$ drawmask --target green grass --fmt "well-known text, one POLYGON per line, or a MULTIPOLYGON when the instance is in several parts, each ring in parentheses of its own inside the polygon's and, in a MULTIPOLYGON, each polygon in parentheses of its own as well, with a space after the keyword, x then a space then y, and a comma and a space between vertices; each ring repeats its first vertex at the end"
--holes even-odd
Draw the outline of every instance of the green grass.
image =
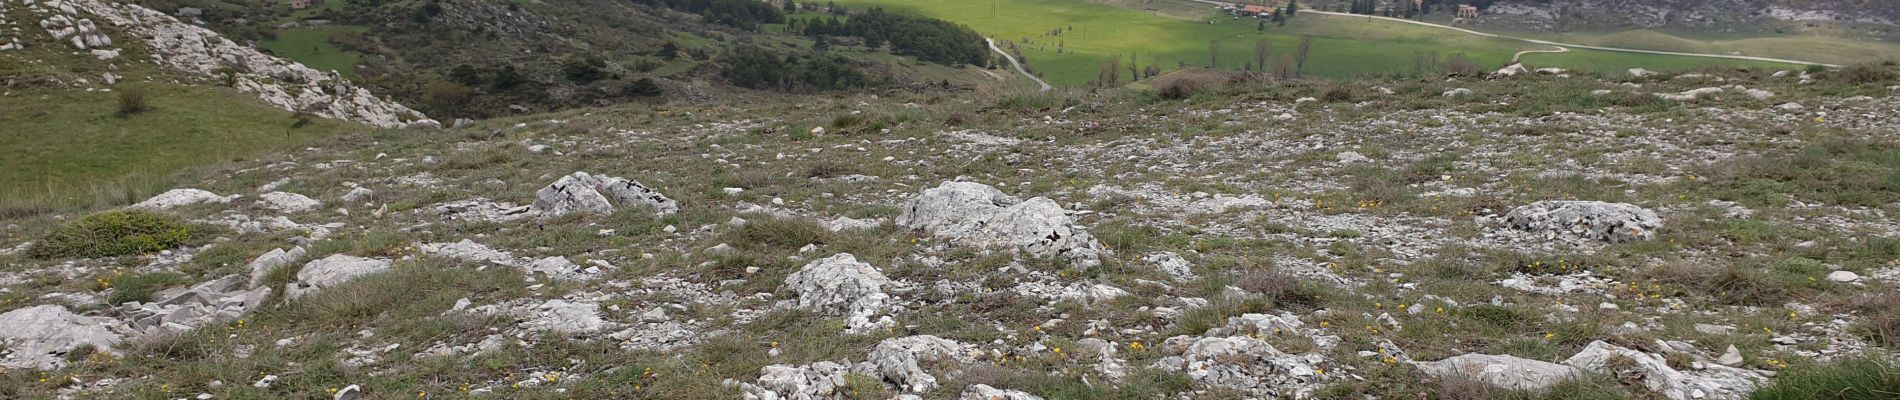
MULTIPOLYGON (((1414 70, 1414 57, 1423 52, 1436 52, 1441 59, 1461 53, 1482 69, 1501 67, 1518 51, 1549 47, 1508 40, 1479 37, 1442 29, 1380 20, 1312 14, 1300 15, 1283 27, 1271 25, 1259 32, 1257 21, 1216 15, 1210 6, 1202 19, 1181 20, 1179 7, 1152 14, 1114 0, 1104 4, 1066 0, 1000 0, 993 2, 930 2, 911 0, 847 0, 838 2, 859 9, 878 6, 936 17, 971 26, 982 34, 1004 41, 1017 42, 1034 70, 1055 85, 1078 85, 1092 81, 1108 56, 1139 54, 1140 65, 1154 64, 1171 71, 1182 65, 1203 66, 1210 64, 1210 44, 1218 43, 1220 68, 1241 70, 1252 58, 1254 42, 1265 38, 1272 46, 1269 65, 1294 53, 1303 34, 1315 37, 1304 74, 1325 77, 1348 77, 1375 74, 1409 73, 1414 70)), ((1525 61, 1577 70, 1615 73, 1635 66, 1657 70, 1677 70, 1709 65, 1766 66, 1777 64, 1644 54, 1575 50, 1569 53, 1529 55, 1525 61)))
POLYGON ((6 126, 7 135, 0 135, 0 159, 6 160, 6 168, 0 168, 0 205, 53 205, 79 209, 91 203, 125 203, 169 188, 159 179, 189 167, 252 157, 264 153, 288 149, 353 129, 355 125, 320 119, 303 128, 292 128, 293 114, 260 104, 249 95, 224 87, 145 84, 150 111, 124 117, 114 116, 117 108, 115 93, 68 90, 24 90, 0 98, 0 126, 6 126))
POLYGON ((276 38, 263 41, 258 45, 276 55, 302 63, 308 67, 321 71, 337 71, 346 79, 354 79, 354 69, 361 57, 359 53, 342 49, 329 41, 333 37, 340 34, 365 32, 367 28, 354 26, 326 25, 285 30, 277 32, 276 38))
POLYGON ((1790 370, 1777 377, 1770 385, 1751 394, 1749 398, 1755 400, 1827 399, 1856 400, 1891 399, 1900 394, 1900 369, 1888 362, 1873 358, 1843 360, 1835 363, 1790 370))
POLYGON ((1793 35, 1783 36, 1759 34, 1735 34, 1710 37, 1706 34, 1675 33, 1651 30, 1628 30, 1624 31, 1545 33, 1507 33, 1511 35, 1576 44, 1666 51, 1740 55, 1791 59, 1847 65, 1846 64, 1900 59, 1900 44, 1816 35, 1793 35))

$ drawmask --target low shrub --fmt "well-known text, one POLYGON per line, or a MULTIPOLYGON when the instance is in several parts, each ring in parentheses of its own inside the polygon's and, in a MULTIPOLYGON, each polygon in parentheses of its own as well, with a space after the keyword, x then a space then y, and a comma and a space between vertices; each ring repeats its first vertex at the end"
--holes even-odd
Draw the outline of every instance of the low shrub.
POLYGON ((105 212, 89 215, 59 228, 51 234, 34 244, 26 253, 30 256, 43 259, 62 257, 106 257, 153 253, 178 247, 184 245, 200 233, 179 218, 142 211, 127 210, 105 212))

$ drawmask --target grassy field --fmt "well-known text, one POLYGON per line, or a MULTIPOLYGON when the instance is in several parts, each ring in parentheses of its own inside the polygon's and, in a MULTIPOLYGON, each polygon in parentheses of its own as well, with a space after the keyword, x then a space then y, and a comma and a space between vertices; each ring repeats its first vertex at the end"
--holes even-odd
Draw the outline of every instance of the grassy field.
POLYGON ((261 42, 260 46, 281 57, 297 61, 319 71, 338 71, 345 79, 354 78, 354 69, 360 59, 360 54, 342 49, 330 42, 330 38, 339 34, 364 32, 366 28, 351 26, 316 26, 278 31, 276 38, 261 42))
MULTIPOLYGON (((1304 34, 1315 37, 1304 75, 1338 77, 1411 72, 1419 53, 1435 53, 1442 58, 1461 53, 1482 68, 1501 67, 1516 51, 1547 48, 1509 40, 1483 38, 1435 28, 1367 19, 1306 14, 1296 17, 1284 27, 1270 24, 1262 31, 1256 20, 1217 16, 1209 6, 1204 17, 1195 21, 1179 18, 1184 8, 1173 2, 1144 3, 1128 0, 998 0, 987 2, 955 2, 908 0, 846 0, 838 2, 857 8, 876 6, 922 14, 966 24, 987 36, 1018 43, 1032 68, 1056 85, 1078 85, 1093 80, 1105 58, 1115 55, 1138 54, 1141 65, 1156 64, 1168 71, 1183 66, 1204 66, 1216 61, 1221 68, 1243 69, 1251 59, 1255 42, 1263 39, 1271 43, 1273 64, 1291 55, 1304 34), (1218 60, 1210 56, 1210 47, 1218 49, 1218 60)), ((1682 69, 1708 65, 1768 66, 1772 64, 1684 57, 1588 51, 1528 56, 1525 60, 1545 66, 1608 72, 1640 67, 1656 70, 1682 69)))
POLYGON ((1759 35, 1687 35, 1651 30, 1631 30, 1612 32, 1520 33, 1505 33, 1513 35, 1575 44, 1683 52, 1741 55, 1791 59, 1840 64, 1900 60, 1900 44, 1812 35, 1769 36, 1759 35))
POLYGON ((101 202, 124 201, 169 188, 161 178, 188 167, 247 158, 264 152, 285 150, 358 127, 321 119, 301 128, 292 128, 292 114, 257 103, 250 95, 219 87, 148 84, 144 87, 151 110, 122 117, 115 115, 118 106, 117 93, 64 90, 16 91, 0 98, 0 126, 8 127, 0 136, 0 160, 5 160, 5 168, 0 168, 0 206, 39 205, 83 206, 101 202))

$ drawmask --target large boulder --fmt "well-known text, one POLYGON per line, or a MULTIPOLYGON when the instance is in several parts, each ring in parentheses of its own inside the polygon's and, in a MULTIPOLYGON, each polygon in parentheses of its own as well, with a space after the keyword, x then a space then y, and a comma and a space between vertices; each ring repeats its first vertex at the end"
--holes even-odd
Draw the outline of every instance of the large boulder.
POLYGON ((798 293, 797 306, 802 308, 845 317, 848 332, 861 332, 893 326, 894 322, 885 314, 892 297, 882 291, 884 287, 893 283, 874 266, 857 260, 851 253, 841 253, 827 258, 812 261, 786 278, 782 289, 798 293))
POLYGON ((756 383, 738 383, 742 393, 742 399, 751 400, 825 400, 842 398, 843 394, 840 390, 846 386, 846 377, 849 372, 849 366, 829 361, 821 361, 809 365, 797 366, 778 364, 763 367, 756 383))
POLYGON ((1583 350, 1563 363, 1587 371, 1612 375, 1624 380, 1640 380, 1644 386, 1673 400, 1704 400, 1744 399, 1757 387, 1766 383, 1769 378, 1762 372, 1719 365, 1705 365, 1703 369, 1690 371, 1680 371, 1670 367, 1664 356, 1630 349, 1600 341, 1594 341, 1583 350))
POLYGON ((58 305, 41 305, 13 310, 0 315, 0 348, 5 349, 0 355, 0 366, 9 369, 57 369, 66 365, 65 356, 82 347, 90 346, 98 350, 112 352, 111 347, 121 342, 124 338, 111 328, 120 324, 118 320, 102 317, 88 317, 77 315, 58 305))
POLYGON ((260 256, 247 265, 246 269, 250 271, 249 282, 251 287, 263 286, 270 272, 278 268, 287 266, 303 258, 307 254, 302 247, 294 247, 287 251, 283 249, 275 249, 260 256))
POLYGON ((185 189, 172 189, 141 202, 134 204, 130 208, 153 210, 164 210, 182 206, 206 203, 227 203, 241 196, 236 195, 228 196, 220 196, 208 191, 197 189, 183 188, 185 189))
POLYGON ((957 342, 930 335, 911 336, 886 339, 880 342, 869 355, 869 361, 860 364, 855 370, 880 378, 904 391, 922 393, 930 391, 939 386, 938 379, 934 374, 952 372, 960 365, 972 362, 971 358, 957 342))
POLYGON ((1470 379, 1501 388, 1513 390, 1542 390, 1580 375, 1575 367, 1505 355, 1465 354, 1438 361, 1413 363, 1422 371, 1428 375, 1441 379, 1456 378, 1470 379))
POLYGON ((322 202, 300 194, 279 191, 259 195, 259 205, 282 212, 291 213, 313 210, 322 206, 322 202))
POLYGON ((1186 372, 1189 377, 1200 384, 1232 388, 1260 395, 1290 393, 1297 398, 1310 398, 1321 378, 1315 365, 1321 361, 1317 355, 1293 355, 1281 352, 1266 342, 1247 336, 1205 337, 1192 339, 1181 355, 1163 358, 1154 365, 1162 369, 1186 372))
POLYGON ((1656 231, 1663 226, 1662 219, 1653 211, 1629 204, 1594 201, 1541 201, 1513 209, 1505 217, 1506 224, 1515 229, 1553 234, 1560 234, 1612 242, 1655 239, 1656 231))
POLYGON ((618 177, 594 176, 585 172, 576 172, 562 178, 538 191, 531 207, 533 211, 549 215, 559 215, 578 212, 594 214, 610 214, 618 207, 652 207, 656 213, 662 215, 676 213, 679 208, 677 202, 638 182, 618 177))
POLYGON ((185 288, 163 291, 154 297, 160 300, 149 302, 130 302, 120 305, 117 309, 119 313, 140 336, 180 333, 212 323, 237 319, 254 310, 270 297, 272 289, 268 287, 257 287, 248 289, 244 279, 238 275, 231 275, 185 288))
POLYGON ((309 262, 296 274, 296 280, 286 286, 287 298, 294 299, 323 288, 333 287, 362 276, 389 270, 391 262, 387 260, 364 258, 340 254, 336 254, 325 258, 309 262))
POLYGON ((990 186, 972 182, 944 182, 939 187, 924 190, 922 194, 908 203, 896 222, 899 226, 927 231, 935 235, 970 246, 1008 248, 1035 257, 1064 258, 1088 268, 1099 264, 1099 256, 1108 252, 1104 247, 1071 219, 1068 212, 1051 200, 1039 197, 1025 201, 1009 196, 990 186))

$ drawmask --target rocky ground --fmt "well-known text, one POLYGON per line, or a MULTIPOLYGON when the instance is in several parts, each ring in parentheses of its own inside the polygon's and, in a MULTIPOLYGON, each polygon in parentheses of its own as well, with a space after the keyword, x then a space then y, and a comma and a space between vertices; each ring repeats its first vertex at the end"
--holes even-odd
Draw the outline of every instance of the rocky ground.
POLYGON ((0 247, 1 393, 10 398, 965 398, 1487 398, 1518 390, 1568 398, 1737 399, 1778 379, 1849 359, 1892 360, 1893 290, 1900 282, 1900 152, 1895 81, 1852 81, 1836 72, 1753 72, 1595 77, 1546 72, 1481 80, 1242 85, 1178 102, 1139 92, 1023 94, 987 99, 941 95, 855 96, 746 104, 602 109, 479 123, 446 131, 378 130, 267 159, 236 162, 181 177, 180 187, 125 209, 182 219, 180 247, 112 258, 48 252, 86 212, 27 215, 5 221, 0 247))

